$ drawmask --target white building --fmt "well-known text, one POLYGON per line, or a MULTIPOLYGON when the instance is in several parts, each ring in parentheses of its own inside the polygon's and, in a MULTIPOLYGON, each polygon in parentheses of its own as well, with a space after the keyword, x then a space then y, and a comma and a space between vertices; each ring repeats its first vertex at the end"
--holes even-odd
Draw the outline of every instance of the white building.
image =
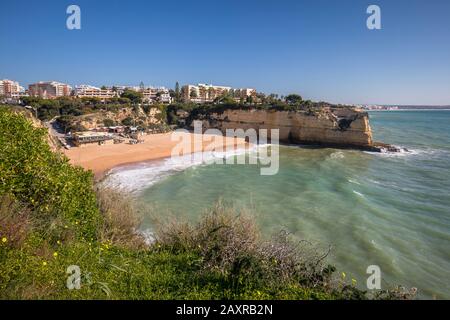
POLYGON ((131 90, 137 92, 142 93, 143 97, 143 103, 153 103, 157 102, 162 103, 172 103, 172 98, 168 89, 164 87, 160 87, 146 86, 148 87, 140 86, 114 86, 115 90, 121 94, 126 90, 131 90))
POLYGON ((140 92, 143 94, 143 101, 149 103, 159 102, 162 103, 172 103, 172 98, 168 89, 164 87, 146 87, 144 88, 136 88, 135 91, 140 92))
POLYGON ((246 98, 249 96, 256 96, 256 90, 251 88, 235 89, 231 87, 227 86, 217 86, 210 84, 202 84, 200 83, 196 85, 186 85, 182 87, 182 97, 184 101, 188 102, 202 103, 213 102, 217 98, 223 95, 223 94, 230 93, 233 98, 238 101, 246 98))
POLYGON ((25 94, 25 89, 21 86, 20 86, 18 82, 6 79, 2 80, 0 80, 0 94, 1 96, 5 96, 7 98, 15 98, 20 96, 21 95, 25 94))
POLYGON ((90 98, 98 98, 103 100, 106 99, 110 99, 115 97, 119 97, 117 92, 107 88, 103 89, 96 87, 88 85, 78 85, 80 86, 76 86, 74 92, 74 96, 81 98, 85 97, 90 98))

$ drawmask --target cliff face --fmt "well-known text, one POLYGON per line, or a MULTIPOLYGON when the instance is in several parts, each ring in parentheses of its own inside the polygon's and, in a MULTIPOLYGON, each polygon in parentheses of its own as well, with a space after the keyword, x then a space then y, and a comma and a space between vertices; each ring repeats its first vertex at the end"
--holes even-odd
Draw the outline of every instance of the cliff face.
MULTIPOLYGON (((238 110, 228 109, 221 112, 216 112, 205 114, 198 116, 198 120, 202 120, 204 129, 211 128, 216 128, 225 132, 226 129, 279 129, 279 136, 280 142, 306 144, 314 144, 347 147, 351 147, 363 149, 371 149, 375 148, 372 140, 372 135, 367 112, 358 109, 345 107, 327 107, 316 111, 286 111, 264 110, 253 109, 251 110, 238 110)), ((268 134, 270 138, 270 130, 268 134)))
POLYGON ((134 110, 131 108, 124 108, 115 112, 107 111, 103 111, 95 113, 83 115, 78 117, 75 121, 78 125, 80 125, 89 130, 93 129, 100 126, 104 126, 104 120, 112 120, 116 125, 120 125, 124 119, 131 118, 138 125, 145 125, 160 124, 164 123, 160 110, 156 108, 152 108, 146 113, 140 108, 134 110))

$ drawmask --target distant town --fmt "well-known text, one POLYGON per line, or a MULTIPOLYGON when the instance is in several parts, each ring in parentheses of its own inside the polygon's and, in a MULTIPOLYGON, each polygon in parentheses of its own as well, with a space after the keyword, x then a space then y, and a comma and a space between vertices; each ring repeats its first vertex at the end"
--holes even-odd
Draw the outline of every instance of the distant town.
MULTIPOLYGON (((255 88, 233 88, 229 86, 222 86, 200 83, 196 85, 189 84, 185 85, 180 88, 177 83, 175 90, 162 87, 146 86, 142 83, 138 86, 129 86, 119 85, 98 87, 84 84, 74 86, 56 81, 40 81, 29 85, 27 90, 17 82, 13 80, 4 79, 0 81, 0 102, 17 104, 21 103, 21 99, 25 97, 38 97, 44 99, 55 99, 61 97, 94 98, 103 101, 110 99, 118 98, 127 90, 133 91, 142 94, 142 102, 149 104, 157 103, 168 104, 175 102, 210 103, 214 101, 225 94, 232 97, 237 103, 259 103, 264 99, 265 95, 257 92, 255 88), (174 101, 175 96, 178 101, 174 101)), ((394 110, 417 109, 449 109, 450 105, 434 106, 402 105, 348 104, 348 105, 367 110, 394 110)), ((270 94, 269 97, 283 100, 284 97, 277 94, 270 94)))
MULTIPOLYGON (((5 102, 14 103, 19 103, 23 97, 38 97, 44 99, 53 99, 61 97, 96 98, 102 100, 118 98, 127 90, 135 91, 142 94, 142 103, 160 103, 169 104, 173 102, 175 91, 164 87, 145 86, 142 82, 139 86, 125 86, 121 85, 96 87, 91 85, 78 85, 74 87, 67 84, 55 81, 42 81, 30 84, 27 90, 16 81, 4 79, 0 81, 0 95, 5 102)), ((252 88, 234 88, 227 86, 218 86, 210 84, 200 84, 194 85, 188 84, 179 89, 182 102, 205 103, 212 102, 225 93, 230 94, 238 102, 253 100, 257 100, 257 91, 252 88)))

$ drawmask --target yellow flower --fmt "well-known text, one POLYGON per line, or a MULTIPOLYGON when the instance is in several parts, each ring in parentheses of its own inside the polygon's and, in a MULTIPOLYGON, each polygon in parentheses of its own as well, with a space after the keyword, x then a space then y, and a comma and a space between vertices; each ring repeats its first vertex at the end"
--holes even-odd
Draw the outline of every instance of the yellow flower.
POLYGON ((345 279, 346 277, 346 276, 345 272, 342 272, 342 279, 345 279))
POLYGON ((77 221, 74 223, 77 225, 80 223, 77 221))
POLYGON ((54 252, 53 255, 55 258, 59 255, 58 254, 57 252, 54 252))
POLYGON ((47 266, 47 262, 45 261, 41 264, 43 264, 43 266, 47 266))
POLYGON ((6 243, 7 242, 7 238, 5 237, 4 237, 1 239, 2 243, 6 243))
POLYGON ((356 279, 352 279, 352 283, 355 287, 356 286, 357 280, 356 279))
POLYGON ((59 240, 57 240, 57 244, 60 245, 61 243, 61 241, 59 240))

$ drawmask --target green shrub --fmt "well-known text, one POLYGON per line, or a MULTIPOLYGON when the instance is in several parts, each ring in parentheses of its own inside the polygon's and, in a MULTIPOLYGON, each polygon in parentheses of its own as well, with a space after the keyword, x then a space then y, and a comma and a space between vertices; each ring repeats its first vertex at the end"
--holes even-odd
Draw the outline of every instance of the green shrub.
POLYGON ((134 122, 133 118, 129 117, 126 118, 121 121, 122 125, 127 126, 131 126, 135 123, 134 122))
POLYGON ((296 286, 307 288, 311 287, 330 295, 334 292, 331 289, 331 276, 335 269, 323 263, 326 254, 320 254, 316 249, 306 242, 298 244, 292 241, 284 232, 269 240, 264 240, 252 216, 242 212, 237 212, 219 203, 205 214, 197 225, 181 222, 175 220, 163 223, 159 222, 155 234, 157 246, 174 253, 193 253, 199 256, 199 267, 202 272, 208 274, 216 274, 222 279, 224 286, 236 294, 250 287, 269 288, 277 292, 283 292, 285 287, 296 286))
POLYGON ((99 217, 99 213, 93 188, 93 178, 92 174, 70 164, 67 158, 61 154, 52 152, 47 142, 47 128, 35 128, 30 121, 25 118, 23 114, 11 112, 1 107, 0 112, 0 195, 10 194, 36 212, 36 216, 41 222, 42 228, 65 229, 74 228, 78 237, 86 237, 91 238, 95 236, 99 217))
POLYGON ((103 124, 106 128, 107 127, 115 126, 116 124, 116 122, 114 120, 110 119, 105 119, 103 120, 103 124))

